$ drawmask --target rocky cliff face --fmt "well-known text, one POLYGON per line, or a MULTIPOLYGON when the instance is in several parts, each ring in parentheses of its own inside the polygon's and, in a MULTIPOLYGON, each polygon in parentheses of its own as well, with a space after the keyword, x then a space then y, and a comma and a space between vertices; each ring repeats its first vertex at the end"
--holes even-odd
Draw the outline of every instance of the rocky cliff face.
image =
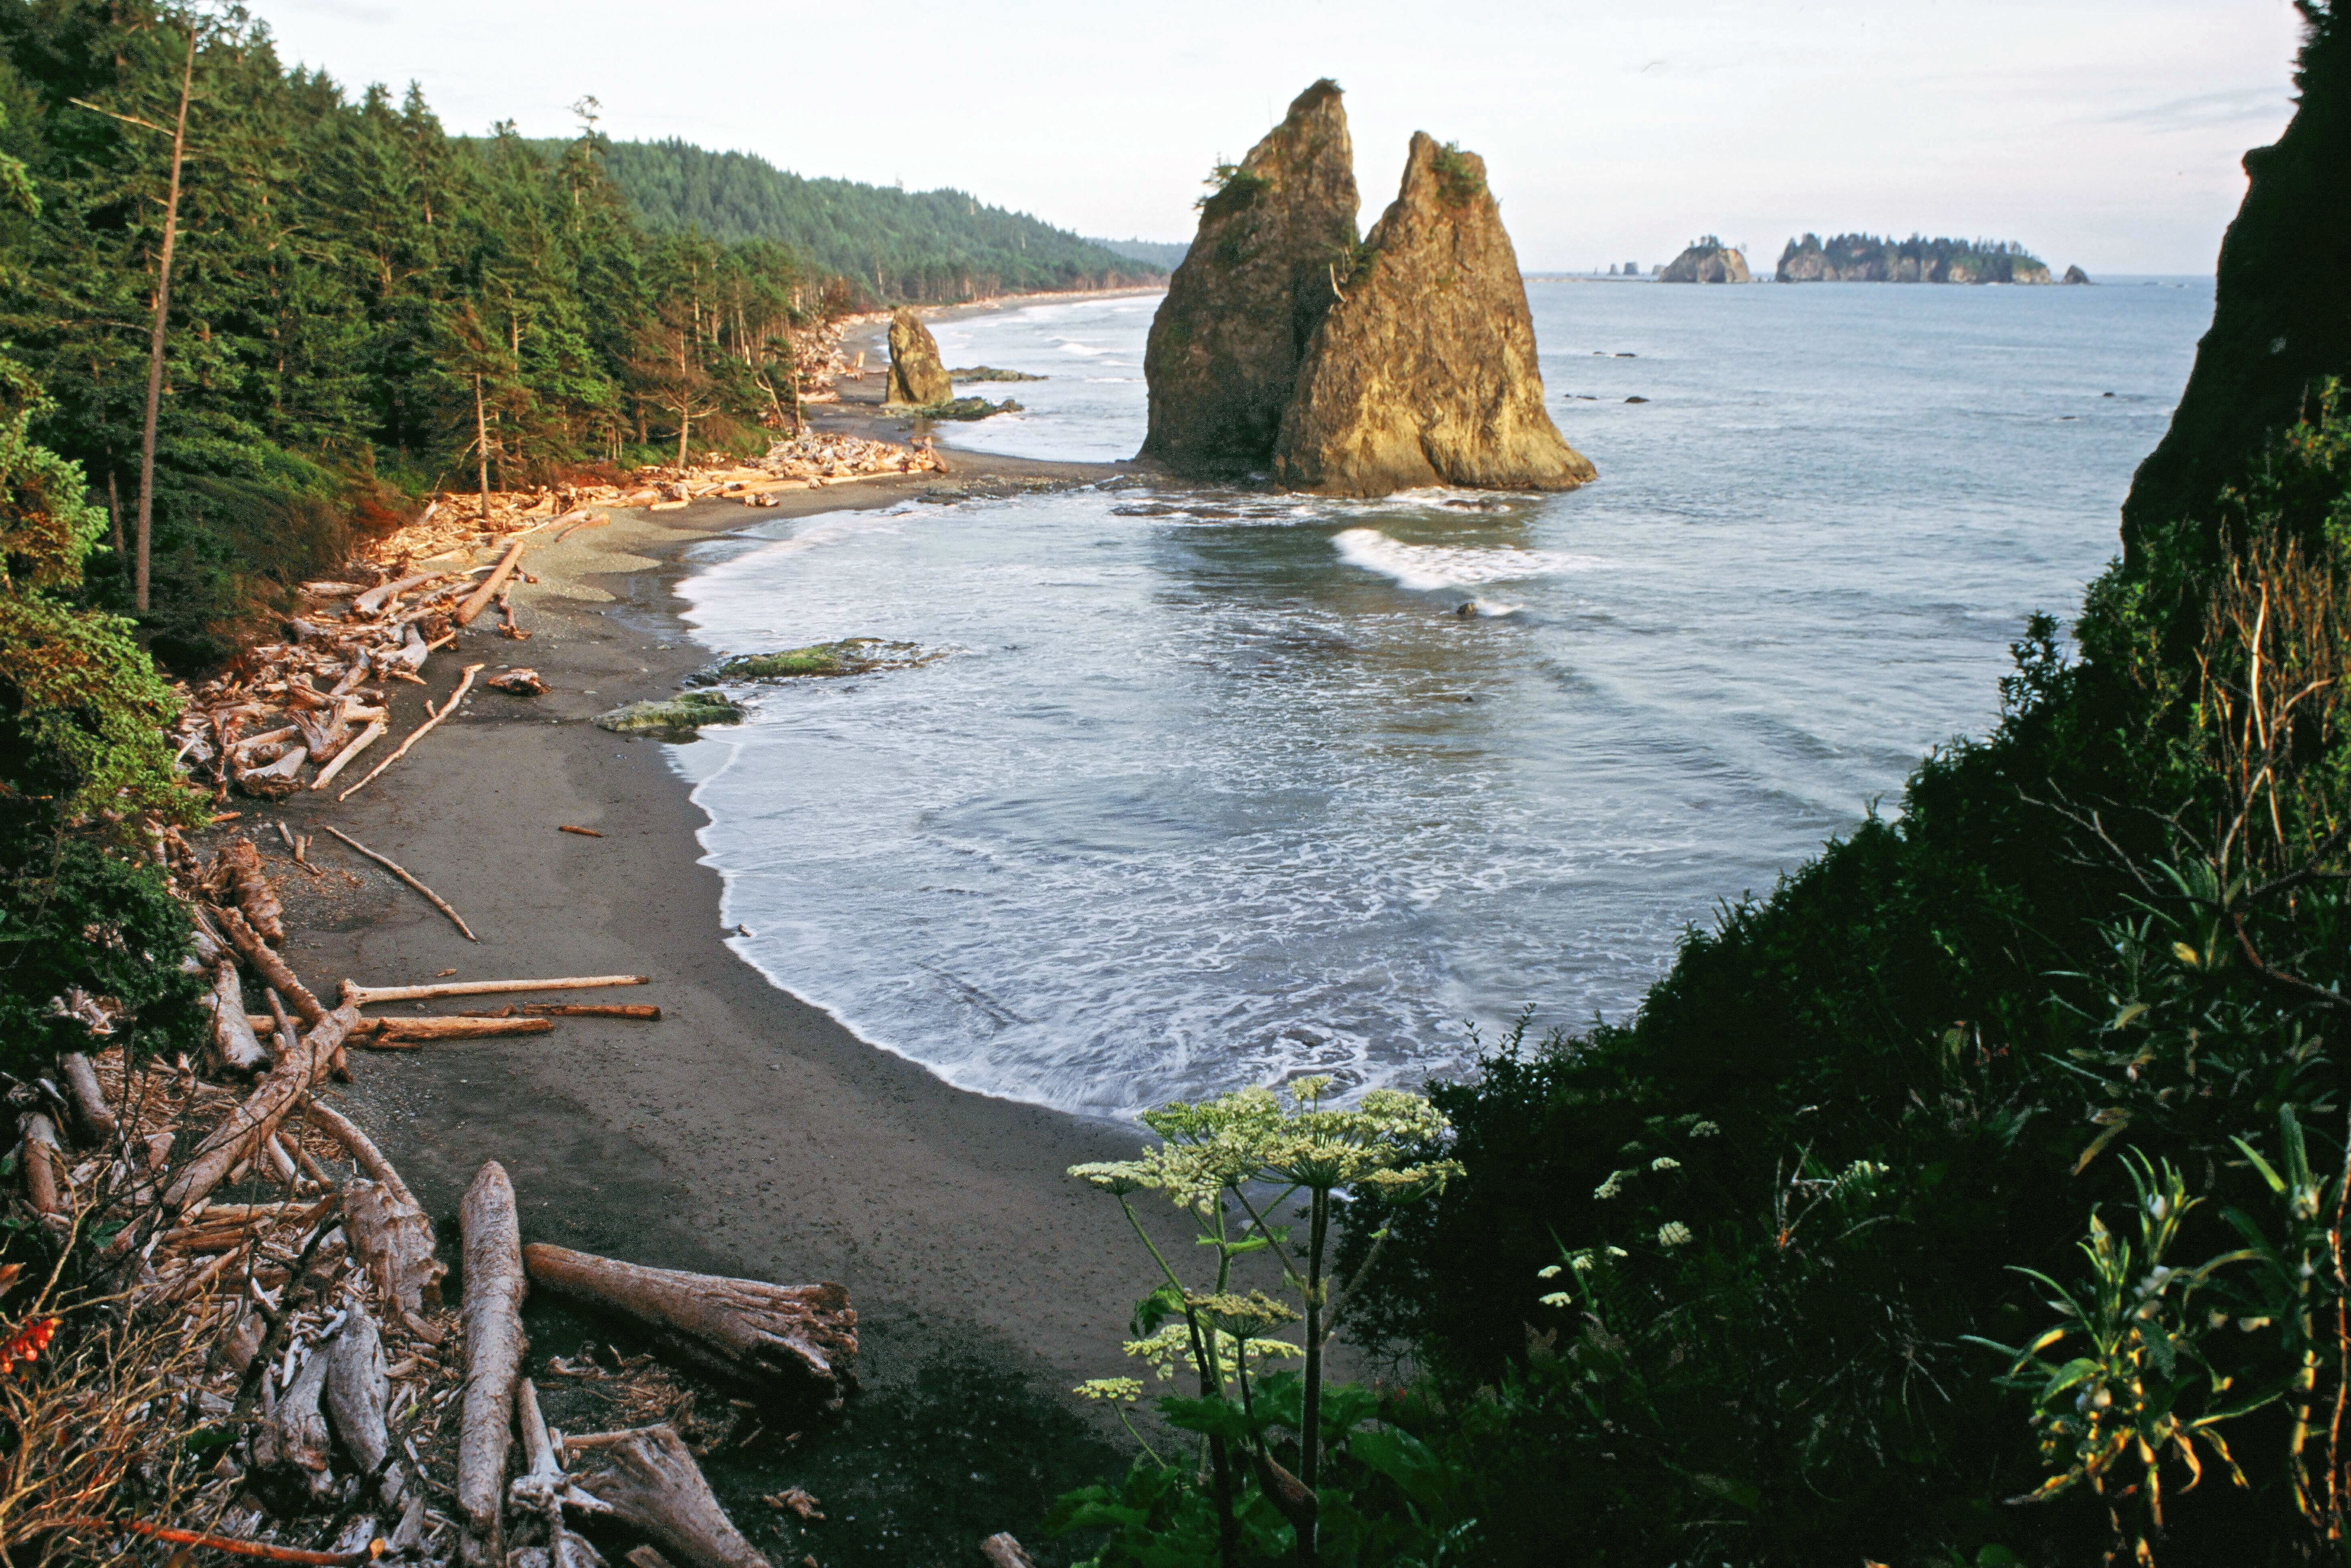
POLYGON ((2137 472, 2122 514, 2126 560, 2136 559, 2145 532, 2204 508, 2273 433, 2294 422, 2317 383, 2329 377, 2351 380, 2351 292, 2322 259, 2351 253, 2351 7, 2337 4, 2314 15, 2296 72, 2301 103, 2278 142, 2246 153, 2250 188, 2220 246, 2214 317, 2166 435, 2137 472))
POLYGON ((1745 257, 1739 250, 1723 245, 1717 237, 1709 235, 1691 245, 1659 274, 1659 281, 1687 283, 1747 283, 1752 280, 1745 257))
POLYGON ((1531 319, 1516 259, 1479 160, 1416 133, 1398 195, 1372 231, 1354 269, 1338 274, 1338 291, 1307 348, 1274 455, 1274 473, 1283 485, 1332 494, 1372 495, 1440 483, 1498 488, 1567 489, 1593 478, 1593 465, 1565 443, 1544 410, 1531 319))
POLYGON ((1154 319, 1146 350, 1150 426, 1140 455, 1159 460, 1179 474, 1207 477, 1234 476, 1267 469, 1307 342, 1334 298, 1332 277, 1349 269, 1354 253, 1359 201, 1341 90, 1328 79, 1315 82, 1290 105, 1284 120, 1255 146, 1203 204, 1198 230, 1154 319))
POLYGON ((928 406, 948 402, 955 394, 934 337, 912 309, 901 308, 893 315, 888 338, 891 359, 885 404, 928 406))

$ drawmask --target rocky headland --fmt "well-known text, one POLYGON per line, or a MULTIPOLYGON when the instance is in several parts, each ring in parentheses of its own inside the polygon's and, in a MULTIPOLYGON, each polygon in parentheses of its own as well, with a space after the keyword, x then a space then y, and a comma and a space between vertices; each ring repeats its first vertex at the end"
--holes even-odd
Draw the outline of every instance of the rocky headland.
POLYGON ((935 340, 912 308, 901 308, 893 315, 888 334, 890 362, 885 402, 891 405, 933 406, 952 401, 955 395, 951 379, 943 363, 935 340))
POLYGON ((1479 158, 1421 133, 1413 136, 1398 195, 1371 232, 1353 269, 1332 277, 1334 298, 1311 339, 1272 458, 1277 480, 1294 488, 1359 497, 1442 484, 1493 488, 1559 490, 1575 487, 1595 477, 1593 464, 1567 444, 1545 411, 1531 319, 1517 261, 1479 158))
POLYGON ((1332 279, 1353 266, 1359 200, 1341 89, 1327 78, 1315 82, 1291 103, 1283 120, 1235 165, 1218 168, 1217 188, 1202 202, 1198 232, 1155 317, 1145 350, 1150 423, 1140 455, 1189 477, 1233 477, 1267 471, 1309 340, 1336 296, 1332 279))
POLYGON ((1917 235, 1897 242, 1861 234, 1838 235, 1824 242, 1815 234, 1789 240, 1774 273, 1779 282, 1855 281, 1965 284, 2048 284, 2053 280, 2046 265, 2014 243, 1973 241, 1917 235))
POLYGON ((1710 235, 1692 243, 1659 273, 1659 281, 1673 283, 1749 283, 1752 278, 1743 253, 1710 235))

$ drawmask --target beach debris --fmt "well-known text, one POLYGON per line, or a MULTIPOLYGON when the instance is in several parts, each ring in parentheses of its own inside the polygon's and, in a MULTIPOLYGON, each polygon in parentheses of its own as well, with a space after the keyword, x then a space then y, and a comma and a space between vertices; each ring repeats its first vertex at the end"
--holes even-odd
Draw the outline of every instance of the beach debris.
POLYGON ((822 1408, 834 1411, 855 1386, 856 1317, 844 1287, 831 1282, 789 1287, 759 1281, 643 1267, 537 1242, 524 1249, 523 1260, 533 1283, 562 1298, 621 1313, 656 1330, 657 1343, 691 1364, 767 1389, 812 1400, 822 1408))
POLYGON ((659 1022, 663 1015, 659 1006, 648 1004, 599 1004, 533 1003, 523 1005, 520 1010, 526 1014, 549 1016, 613 1018, 659 1022))
POLYGON ((429 1041, 496 1038, 551 1033, 554 1024, 547 1018, 493 1019, 464 1017, 447 1018, 423 1017, 362 1020, 351 1032, 351 1041, 366 1049, 387 1050, 412 1049, 429 1041))
POLYGON ((601 838, 605 836, 601 831, 581 826, 564 824, 559 826, 558 831, 581 836, 595 838, 601 838))
POLYGON ((210 882, 216 891, 227 894, 252 928, 265 940, 274 944, 285 941, 281 905, 265 873, 257 848, 242 833, 223 846, 217 854, 210 882))
POLYGON ((1036 1568, 1033 1560, 1016 1538, 1008 1532, 999 1532, 982 1541, 980 1544, 981 1554, 993 1568, 1036 1568))
POLYGON ((67 1196, 70 1186, 62 1168, 64 1162, 59 1140, 49 1117, 37 1112, 22 1115, 18 1122, 28 1197, 37 1216, 46 1227, 60 1228, 70 1223, 70 1209, 67 1196))
POLYGON ((740 724, 747 715, 745 707, 730 699, 706 692, 689 691, 673 699, 632 703, 601 715, 593 721, 599 727, 619 734, 650 734, 661 738, 689 739, 701 726, 740 724))
POLYGON ((783 1510, 788 1509, 805 1521, 821 1521, 824 1517, 818 1500, 799 1487, 791 1487, 775 1494, 765 1496, 760 1500, 773 1509, 783 1510))
POLYGON ((665 1556, 692 1568, 772 1568, 772 1563, 741 1535, 717 1500, 676 1428, 664 1424, 610 1433, 565 1437, 564 1453, 580 1457, 576 1486, 616 1518, 648 1535, 665 1556))
POLYGON ((212 990, 197 998, 197 1004, 212 1015, 211 1042, 219 1065, 227 1071, 247 1078, 271 1066, 272 1055, 262 1046, 244 1006, 240 983, 234 964, 224 957, 214 967, 212 990))
POLYGON ((273 1398, 270 1380, 262 1384, 262 1415, 250 1441, 256 1482, 276 1495, 281 1511, 295 1511, 330 1496, 329 1436, 322 1403, 330 1363, 322 1347, 311 1347, 290 1385, 273 1398))
POLYGON ((366 987, 346 979, 340 990, 340 1000, 358 1008, 391 1001, 427 1000, 449 997, 487 995, 548 990, 571 990, 649 985, 651 977, 632 975, 606 975, 538 979, 469 980, 437 982, 412 986, 366 987))
POLYGON ((415 744, 455 712, 469 690, 475 676, 486 665, 475 664, 465 667, 460 682, 445 703, 435 712, 428 703, 428 718, 414 729, 395 751, 359 781, 337 795, 338 802, 347 800, 403 757, 415 744))
MULTIPOLYGON (((455 620, 458 626, 469 625, 497 594, 514 571, 528 541, 527 536, 515 539, 486 579, 481 583, 455 612, 455 620)), ((562 522, 585 521, 585 511, 559 519, 562 522)))
POLYGON ((314 1027, 327 1016, 327 1010, 299 980, 277 952, 266 944, 244 919, 239 911, 214 906, 209 912, 217 929, 225 936, 229 945, 267 986, 277 990, 306 1027, 314 1027))
POLYGON ((531 696, 545 695, 550 688, 535 668, 518 667, 489 678, 485 684, 493 688, 514 695, 531 696))
POLYGON ((202 1142, 162 1196, 164 1208, 183 1212, 206 1197, 273 1133, 297 1102, 326 1076, 333 1056, 358 1014, 348 1005, 323 1018, 300 1040, 298 1047, 259 1081, 240 1106, 202 1142))
POLYGON ((526 1343, 519 1312, 528 1286, 522 1264, 515 1195, 506 1170, 495 1161, 485 1162, 459 1204, 464 1288, 462 1315, 465 1343, 466 1367, 455 1490, 464 1525, 459 1559, 472 1568, 503 1568, 505 1558, 502 1511, 517 1386, 526 1343))
POLYGON ((690 678, 696 685, 765 679, 853 676, 884 669, 913 667, 931 662, 943 655, 936 652, 925 652, 920 644, 859 636, 767 653, 736 655, 690 678))
POLYGON ((119 1125, 106 1101, 89 1058, 78 1051, 62 1054, 59 1063, 79 1129, 87 1140, 102 1143, 118 1135, 119 1125))
POLYGON ((379 1327, 362 1301, 349 1307, 342 1328, 321 1356, 327 1362, 326 1405, 336 1432, 386 1508, 398 1508, 404 1488, 404 1477, 395 1462, 386 1420, 391 1387, 379 1327))
MULTIPOLYGON (((426 884, 390 858, 366 846, 332 825, 323 825, 326 831, 358 852, 381 866, 404 883, 420 894, 450 920, 469 941, 479 942, 457 911, 426 884)), ((450 706, 454 707, 456 699, 453 696, 450 706)))

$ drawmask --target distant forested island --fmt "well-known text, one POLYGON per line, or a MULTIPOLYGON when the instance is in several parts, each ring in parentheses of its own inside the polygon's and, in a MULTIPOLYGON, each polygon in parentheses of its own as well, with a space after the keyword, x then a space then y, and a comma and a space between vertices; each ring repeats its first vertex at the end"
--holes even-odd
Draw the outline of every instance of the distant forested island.
POLYGON ((1861 234, 1840 235, 1825 241, 1809 232, 1800 239, 1790 239, 1777 265, 1776 278, 1779 282, 1840 281, 2047 284, 2053 281, 2047 265, 2013 242, 1912 236, 1900 242, 1861 234))
POLYGON ((780 170, 754 154, 709 151, 677 139, 655 142, 604 142, 602 165, 644 223, 656 232, 696 231, 721 243, 764 238, 781 242, 825 271, 851 278, 883 303, 946 303, 1004 293, 1089 288, 1157 282, 1167 266, 1130 247, 1113 249, 951 188, 916 193, 831 178, 811 179, 780 170))

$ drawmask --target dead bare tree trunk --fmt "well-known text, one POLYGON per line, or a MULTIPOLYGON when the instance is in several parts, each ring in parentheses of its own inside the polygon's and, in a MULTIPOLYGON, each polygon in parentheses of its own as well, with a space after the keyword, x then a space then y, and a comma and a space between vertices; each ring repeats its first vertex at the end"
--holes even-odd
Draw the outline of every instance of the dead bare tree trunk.
POLYGON ((137 612, 144 614, 150 607, 153 476, 163 374, 171 282, 175 247, 177 210, 181 193, 186 127, 197 41, 197 25, 191 15, 183 78, 173 134, 171 170, 154 303, 141 451, 141 483, 136 528, 136 558, 134 570, 134 601, 137 612))
POLYGON ((357 1019, 356 1009, 347 1006, 326 1017, 301 1040, 299 1048, 258 1082, 245 1102, 206 1137, 163 1193, 162 1204, 168 1209, 179 1213, 205 1197, 236 1166, 252 1155, 295 1105, 326 1074, 348 1029, 357 1019))
POLYGON ((455 1482, 456 1498, 465 1520, 460 1558, 472 1568, 500 1568, 505 1560, 502 1523, 507 1463, 511 1446, 516 1387, 527 1343, 518 1315, 527 1291, 514 1191, 505 1169, 493 1160, 483 1165, 459 1206, 464 1266, 463 1317, 467 1359, 455 1482))
POLYGON ((626 1314, 654 1329, 662 1342, 682 1357, 712 1370, 836 1410, 855 1385, 856 1318, 844 1287, 831 1282, 798 1287, 640 1266, 536 1243, 523 1250, 531 1281, 560 1296, 626 1314))
POLYGON ((477 455, 479 463, 478 478, 480 514, 486 520, 489 515, 489 463, 486 423, 481 374, 477 372, 473 377, 477 423, 477 455))
POLYGON ((594 1469, 580 1471, 577 1483, 622 1521, 653 1538, 666 1555, 693 1568, 772 1568, 772 1564, 735 1527, 709 1487, 685 1444, 671 1426, 663 1425, 584 1437, 566 1437, 566 1452, 582 1452, 594 1469))

